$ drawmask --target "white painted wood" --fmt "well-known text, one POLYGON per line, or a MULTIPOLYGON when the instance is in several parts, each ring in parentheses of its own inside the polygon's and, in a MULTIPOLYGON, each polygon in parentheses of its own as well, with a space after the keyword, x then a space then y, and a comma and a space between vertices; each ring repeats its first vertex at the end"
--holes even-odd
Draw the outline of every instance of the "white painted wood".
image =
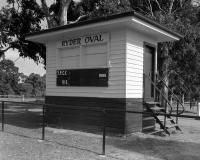
POLYGON ((152 39, 151 38, 141 34, 129 29, 126 33, 127 42, 126 45, 126 53, 127 51, 126 60, 126 98, 143 98, 143 67, 144 47, 143 49, 144 42, 147 42, 156 45, 156 42, 152 39))
POLYGON ((63 39, 63 40, 57 42, 57 48, 63 48, 76 47, 83 46, 94 45, 98 44, 107 43, 109 39, 109 33, 99 33, 95 34, 91 35, 92 34, 81 36, 68 38, 63 39))
POLYGON ((141 21, 139 18, 133 17, 132 20, 133 21, 136 23, 140 24, 142 26, 146 27, 151 30, 156 32, 157 33, 161 35, 164 35, 173 39, 174 40, 179 40, 179 38, 166 32, 166 31, 160 29, 152 25, 147 23, 148 22, 141 21))
POLYGON ((80 56, 80 52, 79 47, 75 47, 71 48, 59 49, 59 53, 61 58, 75 57, 80 56))
POLYGON ((62 68, 78 68, 80 65, 80 48, 78 47, 71 47, 73 48, 69 48, 59 49, 58 52, 59 55, 57 56, 59 57, 62 68))
POLYGON ((61 96, 94 97, 117 98, 143 98, 143 60, 144 54, 143 45, 144 41, 154 44, 157 44, 154 40, 132 30, 127 30, 116 30, 109 33, 110 37, 108 43, 78 47, 70 48, 65 48, 61 50, 60 55, 61 69, 74 68, 86 68, 109 67, 109 87, 60 87, 56 86, 56 71, 58 68, 56 60, 56 54, 55 45, 52 47, 53 43, 48 43, 52 45, 47 45, 48 50, 47 59, 47 87, 46 91, 47 95, 61 96))
MULTIPOLYGON (((55 49, 51 49, 56 47, 56 42, 48 43, 52 45, 47 45, 48 50, 47 57, 47 66, 46 93, 48 97, 48 95, 57 96, 66 96, 89 97, 94 97, 117 98, 125 98, 125 53, 126 49, 125 36, 125 30, 116 30, 109 33, 110 37, 109 42, 101 44, 84 46, 80 49, 79 47, 59 49, 60 61, 62 65, 61 69, 66 69, 69 67, 76 68, 86 68, 109 67, 109 78, 108 87, 60 87, 56 86, 56 70, 57 70, 55 49), (81 63, 77 60, 78 56, 80 60, 81 58, 81 63), (81 51, 81 56, 79 55, 81 51)), ((85 34, 90 34, 86 33, 82 32, 85 34)))
POLYGON ((107 53, 108 55, 107 50, 107 43, 102 44, 94 45, 84 46, 82 57, 82 66, 80 67, 92 67, 107 66, 107 53))

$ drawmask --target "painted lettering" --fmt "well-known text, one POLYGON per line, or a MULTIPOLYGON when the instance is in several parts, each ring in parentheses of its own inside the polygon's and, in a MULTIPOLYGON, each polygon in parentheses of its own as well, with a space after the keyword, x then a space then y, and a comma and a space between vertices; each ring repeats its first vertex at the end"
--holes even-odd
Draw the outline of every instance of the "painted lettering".
POLYGON ((65 70, 57 70, 57 75, 68 75, 68 72, 65 70))
POLYGON ((104 42, 105 40, 104 38, 105 36, 101 34, 97 34, 88 36, 82 37, 80 37, 72 39, 65 40, 61 42, 61 46, 63 47, 78 46, 90 44, 101 43, 99 42, 104 42))
POLYGON ((86 44, 90 43, 94 43, 101 42, 103 41, 102 37, 99 33, 98 35, 90 36, 85 37, 85 42, 86 44))
POLYGON ((106 74, 99 74, 99 78, 106 78, 107 77, 106 74))
POLYGON ((62 46, 70 46, 81 45, 81 38, 77 38, 75 39, 71 39, 64 41, 62 41, 62 46))

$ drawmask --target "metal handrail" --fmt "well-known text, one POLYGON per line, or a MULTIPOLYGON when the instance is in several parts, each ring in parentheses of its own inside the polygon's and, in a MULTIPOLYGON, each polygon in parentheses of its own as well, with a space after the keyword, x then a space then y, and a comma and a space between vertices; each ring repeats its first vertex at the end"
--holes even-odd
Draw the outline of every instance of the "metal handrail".
POLYGON ((172 107, 169 101, 166 97, 160 90, 157 86, 155 82, 152 81, 150 76, 148 76, 145 74, 143 75, 149 79, 151 83, 159 93, 165 100, 168 104, 170 108, 169 114, 173 113, 172 112, 172 107))
POLYGON ((157 75, 157 76, 165 86, 166 86, 173 96, 174 98, 175 96, 175 98, 180 105, 181 103, 182 111, 177 113, 178 115, 182 114, 185 110, 184 105, 182 104, 180 99, 175 95, 171 89, 172 88, 169 88, 166 84, 163 79, 160 78, 158 74, 157 75))

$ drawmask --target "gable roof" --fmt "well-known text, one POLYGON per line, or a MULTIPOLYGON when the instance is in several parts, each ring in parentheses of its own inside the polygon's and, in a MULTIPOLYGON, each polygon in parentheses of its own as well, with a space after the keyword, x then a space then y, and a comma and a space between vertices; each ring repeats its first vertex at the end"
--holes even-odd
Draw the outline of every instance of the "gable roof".
POLYGON ((101 17, 88 20, 84 21, 76 22, 78 23, 69 24, 61 26, 60 26, 53 28, 42 30, 38 32, 31 33, 26 35, 26 39, 31 39, 31 37, 41 35, 48 34, 50 33, 59 31, 72 29, 89 25, 97 23, 106 22, 112 20, 128 17, 133 17, 143 21, 144 22, 158 28, 158 29, 162 30, 171 35, 175 37, 177 37, 177 39, 183 38, 183 36, 182 35, 171 30, 155 21, 149 18, 134 11, 130 11, 132 12, 126 12, 118 14, 101 17))

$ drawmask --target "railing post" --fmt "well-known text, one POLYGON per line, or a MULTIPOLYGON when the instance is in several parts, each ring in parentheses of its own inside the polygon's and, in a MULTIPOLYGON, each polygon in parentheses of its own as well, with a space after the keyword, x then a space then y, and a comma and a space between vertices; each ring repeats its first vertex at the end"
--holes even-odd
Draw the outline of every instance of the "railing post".
POLYGON ((145 97, 145 93, 146 95, 145 90, 145 82, 146 78, 144 73, 143 76, 143 104, 144 104, 146 100, 145 97))
POLYGON ((45 105, 43 105, 43 109, 42 120, 43 121, 42 126, 42 140, 46 139, 45 138, 45 124, 46 126, 45 121, 46 123, 45 116, 45 105))
POLYGON ((102 149, 102 155, 105 155, 105 150, 106 136, 106 111, 104 108, 102 112, 103 112, 103 136, 102 149))
POLYGON ((4 131, 4 110, 5 106, 3 105, 5 105, 3 100, 2 103, 2 131, 4 131))
POLYGON ((179 101, 177 99, 177 105, 176 116, 177 114, 176 119, 176 124, 178 124, 178 117, 179 105, 179 101))
MULTIPOLYGON (((168 114, 167 106, 167 102, 164 102, 165 109, 165 113, 168 114)), ((164 127, 166 127, 166 120, 167 116, 165 115, 164 115, 164 127)))

